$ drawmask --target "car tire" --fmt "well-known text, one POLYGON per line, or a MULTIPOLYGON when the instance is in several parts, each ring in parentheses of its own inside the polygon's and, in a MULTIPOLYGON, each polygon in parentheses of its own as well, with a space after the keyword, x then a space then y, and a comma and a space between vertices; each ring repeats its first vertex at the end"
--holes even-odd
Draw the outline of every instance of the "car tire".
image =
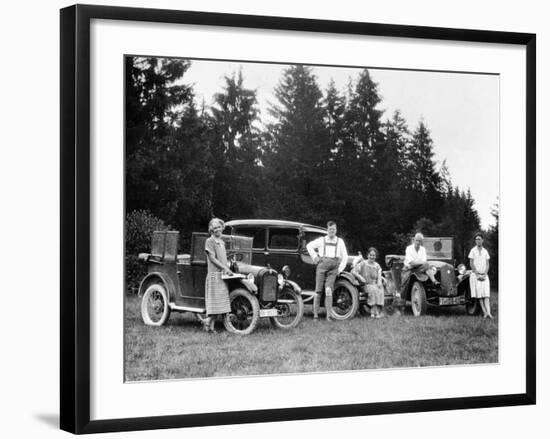
POLYGON ((427 310, 427 299, 425 289, 423 285, 417 281, 413 285, 411 291, 411 306, 412 312, 415 317, 421 316, 426 314, 427 310))
POLYGON ((148 286, 148 287, 143 295, 141 303, 141 314, 143 322, 147 325, 152 326, 163 326, 168 319, 170 315, 169 298, 165 287, 162 283, 156 282, 148 286))
POLYGON ((340 279, 335 282, 333 294, 333 301, 331 317, 336 320, 346 320, 354 317, 358 311, 359 305, 359 294, 357 288, 348 281, 344 279, 340 279))
POLYGON ((239 335, 247 335, 254 331, 259 321, 259 304, 257 298, 251 294, 246 290, 242 288, 238 288, 230 292, 230 300, 231 312, 224 315, 224 325, 227 331, 239 335))
POLYGON ((280 299, 294 300, 294 304, 289 304, 285 303, 281 304, 276 304, 277 308, 284 312, 284 316, 271 317, 270 320, 272 324, 278 328, 285 329, 296 327, 303 317, 304 310, 304 306, 302 298, 297 292, 290 288, 284 288, 279 295, 280 299))

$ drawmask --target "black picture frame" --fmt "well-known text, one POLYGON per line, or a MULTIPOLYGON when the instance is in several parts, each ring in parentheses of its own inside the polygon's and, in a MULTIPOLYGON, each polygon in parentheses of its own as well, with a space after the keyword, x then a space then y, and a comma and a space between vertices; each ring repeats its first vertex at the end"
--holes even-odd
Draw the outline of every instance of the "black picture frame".
POLYGON ((351 22, 167 10, 80 5, 75 5, 60 10, 60 63, 61 199, 60 348, 60 428, 73 433, 88 433, 297 420, 331 417, 344 417, 394 413, 431 411, 536 404, 536 246, 536 154, 535 150, 536 122, 536 38, 535 34, 351 22), (526 293, 526 393, 504 395, 307 407, 233 412, 190 414, 120 419, 90 420, 90 213, 90 23, 92 19, 122 20, 279 30, 348 34, 520 45, 526 48, 526 201, 526 293))

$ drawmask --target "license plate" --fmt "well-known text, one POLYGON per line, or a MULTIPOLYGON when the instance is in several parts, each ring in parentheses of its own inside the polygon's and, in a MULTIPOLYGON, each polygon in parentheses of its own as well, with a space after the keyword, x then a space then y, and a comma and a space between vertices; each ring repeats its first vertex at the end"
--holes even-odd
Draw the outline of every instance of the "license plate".
POLYGON ((440 297, 439 300, 439 305, 455 305, 464 304, 465 300, 463 296, 458 296, 454 297, 440 297))
POLYGON ((277 309, 273 308, 271 309, 260 309, 259 316, 262 317, 275 317, 279 314, 278 313, 277 309))

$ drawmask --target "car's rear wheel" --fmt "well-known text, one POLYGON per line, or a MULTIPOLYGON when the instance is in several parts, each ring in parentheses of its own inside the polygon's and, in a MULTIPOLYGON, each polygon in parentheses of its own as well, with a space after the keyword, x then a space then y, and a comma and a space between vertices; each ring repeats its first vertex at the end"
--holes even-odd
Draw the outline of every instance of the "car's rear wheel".
POLYGON ((280 314, 276 317, 271 317, 270 320, 277 328, 287 329, 295 327, 301 321, 304 311, 304 305, 300 294, 296 293, 293 289, 288 288, 284 288, 279 295, 279 300, 285 301, 282 303, 277 303, 275 307, 280 314))
POLYGON ((226 314, 224 318, 224 325, 227 331, 235 334, 244 335, 248 335, 254 330, 258 323, 259 317, 259 304, 257 298, 244 289, 239 288, 234 290, 230 294, 230 300, 231 312, 226 314))
POLYGON ((419 281, 415 281, 412 287, 411 294, 411 305, 412 311, 414 316, 418 316, 425 315, 427 311, 427 299, 425 289, 423 285, 419 281))
POLYGON ((339 279, 335 283, 333 295, 332 317, 336 320, 345 320, 355 316, 359 307, 359 296, 357 288, 348 281, 343 279, 339 279))
POLYGON ((155 282, 147 288, 142 298, 141 305, 141 312, 142 318, 145 324, 151 326, 162 326, 168 319, 170 315, 169 301, 167 292, 165 287, 163 284, 155 282))

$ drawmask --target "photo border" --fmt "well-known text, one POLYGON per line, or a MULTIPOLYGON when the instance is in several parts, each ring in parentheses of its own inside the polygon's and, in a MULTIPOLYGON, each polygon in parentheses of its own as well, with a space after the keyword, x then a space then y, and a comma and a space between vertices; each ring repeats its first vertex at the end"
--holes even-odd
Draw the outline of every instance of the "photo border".
POLYGON ((536 152, 536 40, 535 34, 352 22, 310 19, 103 6, 75 5, 61 10, 60 27, 60 137, 61 199, 60 244, 61 254, 60 267, 60 428, 75 433, 89 433, 298 420, 396 413, 432 411, 535 404, 536 394, 536 152), (526 49, 526 294, 526 393, 459 398, 453 398, 258 410, 94 420, 90 419, 90 189, 90 23, 94 19, 119 20, 180 24, 326 33, 523 45, 526 49))

